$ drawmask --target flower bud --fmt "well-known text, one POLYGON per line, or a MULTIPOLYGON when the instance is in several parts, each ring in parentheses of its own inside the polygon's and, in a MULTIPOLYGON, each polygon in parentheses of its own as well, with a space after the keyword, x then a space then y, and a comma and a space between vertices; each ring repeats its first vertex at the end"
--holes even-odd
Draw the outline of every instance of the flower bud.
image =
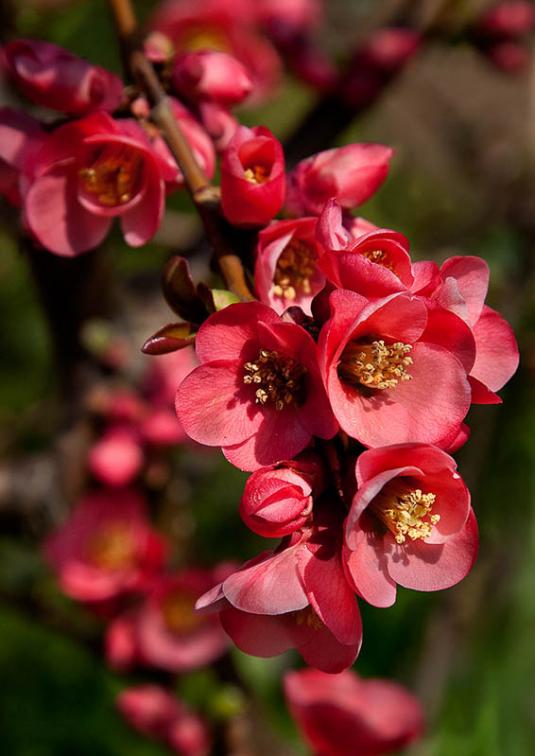
POLYGON ((74 115, 82 115, 96 109, 112 111, 121 104, 123 85, 118 77, 102 68, 89 63, 56 45, 42 41, 21 39, 11 42, 4 47, 4 58, 9 73, 14 83, 23 94, 38 105, 74 115))
POLYGON ((172 83, 178 94, 183 96, 192 101, 203 100, 213 101, 230 106, 243 101, 251 92, 254 84, 245 66, 230 54, 217 51, 205 50, 187 53, 177 58, 174 64, 172 75, 172 83))
POLYGON ((246 482, 243 496, 240 505, 240 515, 247 526, 254 532, 265 537, 281 537, 289 534, 304 526, 312 511, 313 505, 312 493, 316 491, 321 484, 322 472, 318 461, 313 456, 301 465, 296 460, 295 467, 289 465, 265 467, 253 473, 246 482))

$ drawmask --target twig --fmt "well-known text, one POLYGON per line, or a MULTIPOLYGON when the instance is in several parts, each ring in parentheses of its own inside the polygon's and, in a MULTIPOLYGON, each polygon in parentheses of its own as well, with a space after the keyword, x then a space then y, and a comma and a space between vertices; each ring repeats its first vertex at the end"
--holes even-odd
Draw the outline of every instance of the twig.
POLYGON ((128 0, 109 0, 109 5, 112 12, 122 49, 123 59, 127 71, 146 96, 152 108, 151 118, 161 131, 166 142, 184 177, 185 183, 203 223, 206 234, 214 250, 219 269, 229 289, 245 302, 254 299, 247 282, 241 259, 235 253, 227 239, 227 227, 220 214, 217 190, 210 182, 195 157, 172 112, 169 99, 158 78, 151 63, 146 57, 140 44, 139 31, 132 3, 128 0))

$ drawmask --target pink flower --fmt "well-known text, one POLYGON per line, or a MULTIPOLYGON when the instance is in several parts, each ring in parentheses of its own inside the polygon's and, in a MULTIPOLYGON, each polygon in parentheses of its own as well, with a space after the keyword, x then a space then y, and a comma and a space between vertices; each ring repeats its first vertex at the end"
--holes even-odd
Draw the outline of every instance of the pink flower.
POLYGON ((505 385, 518 368, 519 356, 518 349, 513 331, 505 319, 498 313, 484 304, 489 284, 489 271, 487 263, 483 259, 473 256, 460 256, 447 259, 440 269, 439 282, 429 294, 432 301, 441 307, 457 315, 471 330, 475 344, 475 357, 468 370, 473 394, 472 399, 473 403, 500 403, 500 398, 494 393, 505 385))
POLYGON ((219 610, 222 626, 241 650, 252 655, 266 657, 277 655, 294 646, 309 664, 328 672, 338 672, 352 664, 360 649, 362 634, 360 616, 354 595, 345 578, 340 559, 338 536, 341 524, 332 513, 332 502, 328 502, 317 513, 314 526, 295 533, 275 551, 265 553, 247 563, 197 602, 197 609, 219 610))
POLYGON ((117 76, 72 54, 68 51, 54 44, 42 41, 19 39, 7 44, 3 51, 8 72, 16 86, 28 98, 39 105, 66 113, 79 116, 94 110, 114 111, 122 102, 123 84, 117 76))
POLYGON ((25 167, 39 151, 47 135, 38 121, 25 113, 11 108, 3 107, 0 111, 0 196, 4 196, 13 205, 20 206, 22 202, 21 193, 24 189, 27 178, 25 171, 25 167))
POLYGON ((372 604, 378 606, 391 606, 396 599, 396 584, 416 590, 431 591, 444 589, 456 584, 468 574, 476 558, 478 545, 478 532, 468 490, 457 472, 454 460, 436 447, 418 444, 404 444, 365 451, 357 460, 356 473, 358 487, 346 521, 344 559, 347 574, 358 594, 372 604))
POLYGON ((107 641, 107 653, 110 663, 121 670, 137 662, 175 672, 184 672, 205 666, 222 655, 228 646, 228 640, 221 627, 218 617, 214 615, 200 615, 194 611, 196 600, 229 572, 229 568, 224 565, 212 571, 197 568, 186 569, 176 574, 162 576, 154 582, 145 601, 133 614, 118 617, 109 627, 107 641))
POLYGON ((196 441, 211 446, 222 446, 227 459, 241 469, 252 470, 292 458, 307 446, 313 435, 329 439, 337 430, 321 381, 314 342, 307 332, 296 324, 284 322, 273 310, 263 304, 252 302, 231 305, 209 317, 197 334, 195 348, 201 364, 180 385, 176 400, 177 414, 187 434, 196 441))
POLYGON ((253 84, 247 70, 236 58, 224 52, 205 50, 182 54, 175 59, 172 74, 172 84, 179 94, 194 102, 201 100, 213 101, 226 106, 231 106, 237 104, 246 98, 252 90, 253 84))
POLYGON ((284 690, 289 709, 305 740, 313 751, 320 756, 378 756, 404 748, 422 735, 424 724, 421 703, 402 686, 389 680, 360 678, 355 672, 348 670, 334 676, 310 668, 286 673, 284 680, 284 690))
POLYGON ((390 162, 393 152, 390 148, 377 144, 351 144, 321 152, 300 162, 289 176, 286 203, 288 210, 294 215, 319 215, 328 199, 335 198, 344 209, 354 209, 371 197, 387 177, 390 162))
POLYGON ((247 0, 167 0, 159 6, 151 25, 172 39, 178 52, 193 52, 199 50, 214 50, 229 53, 239 60, 254 78, 254 99, 257 101, 271 94, 278 84, 281 71, 281 63, 278 55, 268 39, 261 35, 257 27, 255 6, 247 0))
POLYGON ((319 0, 260 0, 253 4, 257 12, 259 21, 271 32, 275 32, 280 29, 291 29, 293 34, 305 32, 319 26, 323 18, 323 3, 319 0))
POLYGON ((132 246, 142 246, 153 236, 159 226, 164 209, 165 181, 174 181, 176 170, 152 149, 143 129, 134 121, 116 121, 102 111, 60 127, 50 135, 31 163, 32 180, 24 199, 25 217, 30 230, 42 245, 58 255, 72 256, 95 247, 105 238, 115 217, 120 218, 125 241, 132 246))
POLYGON ((210 749, 210 735, 207 725, 200 717, 188 710, 184 704, 164 688, 156 685, 142 685, 123 690, 116 699, 117 708, 132 727, 146 736, 165 742, 173 751, 181 756, 207 756, 210 749))
POLYGON ((313 495, 320 494, 324 484, 324 475, 320 459, 314 455, 306 453, 294 461, 263 468, 253 473, 246 482, 240 505, 240 515, 247 526, 253 531, 265 537, 283 537, 304 527, 312 514, 313 504, 313 495))
POLYGON ((252 129, 242 126, 237 130, 224 152, 221 167, 221 201, 223 213, 229 222, 239 226, 266 225, 283 206, 285 187, 284 158, 282 147, 280 143, 267 128, 259 126, 252 129))
POLYGON ((44 547, 47 560, 57 573, 62 590, 73 599, 89 602, 103 601, 115 598, 124 593, 141 589, 162 565, 165 545, 162 537, 151 528, 148 522, 143 498, 134 490, 104 490, 90 493, 83 497, 61 528, 50 536, 44 547))
POLYGON ((318 241, 326 251, 320 258, 319 267, 329 281, 337 287, 354 291, 370 299, 410 289, 414 280, 409 252, 409 242, 403 235, 394 231, 372 227, 373 230, 365 231, 360 218, 351 224, 351 233, 343 227, 341 210, 335 199, 327 203, 318 220, 317 235, 318 241))
POLYGON ((127 485, 134 479, 142 468, 144 456, 140 441, 139 435, 132 426, 118 424, 107 429, 102 437, 91 447, 88 457, 88 466, 94 476, 105 485, 113 487, 119 487, 127 485))
POLYGON ((487 36, 501 38, 517 38, 527 34, 535 27, 535 9, 529 0, 506 0, 499 3, 482 14, 477 23, 477 31, 487 36))
POLYGON ((255 275, 255 286, 261 301, 271 306, 277 313, 282 314, 288 307, 299 306, 307 315, 311 315, 311 304, 314 297, 324 286, 325 278, 318 266, 321 250, 315 236, 317 218, 300 218, 295 220, 275 221, 260 232, 256 254, 255 275))
POLYGON ((369 302, 358 294, 344 290, 336 290, 330 296, 331 318, 322 329, 318 343, 325 384, 333 411, 343 430, 367 446, 376 446, 413 441, 436 444, 447 448, 458 434, 460 426, 469 408, 471 394, 463 359, 473 360, 473 340, 464 323, 455 317, 442 322, 432 317, 423 301, 404 294, 395 294, 380 300, 369 302))

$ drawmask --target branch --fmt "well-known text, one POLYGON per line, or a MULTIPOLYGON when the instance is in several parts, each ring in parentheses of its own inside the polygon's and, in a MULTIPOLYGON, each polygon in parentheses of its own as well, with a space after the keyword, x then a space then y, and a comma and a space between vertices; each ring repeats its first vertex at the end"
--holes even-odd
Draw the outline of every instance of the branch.
POLYGON ((121 45, 124 64, 127 71, 143 92, 152 108, 151 118, 161 131, 164 138, 184 177, 186 185, 201 219, 207 236, 214 250, 219 269, 229 289, 245 302, 254 299, 247 282, 243 265, 227 239, 227 225, 220 215, 218 190, 212 185, 197 161, 171 110, 169 99, 159 80, 151 63, 146 57, 140 44, 140 33, 131 0, 108 0, 121 45))

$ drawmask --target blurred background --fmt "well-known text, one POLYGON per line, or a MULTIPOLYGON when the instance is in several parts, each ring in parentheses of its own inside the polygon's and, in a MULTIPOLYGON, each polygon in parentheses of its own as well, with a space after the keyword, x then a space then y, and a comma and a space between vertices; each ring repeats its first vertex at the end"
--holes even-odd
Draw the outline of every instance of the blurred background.
MULTIPOLYGON (((396 152, 387 184, 358 213, 377 225, 402 231, 411 240, 414 259, 442 259, 457 254, 482 255, 491 267, 490 305, 503 313, 515 328, 521 351, 521 368, 502 393, 503 405, 474 408, 468 418, 473 437, 458 456, 461 473, 470 487, 481 532, 480 555, 475 569, 463 583, 448 591, 430 595, 401 589, 394 608, 376 609, 361 602, 365 640, 356 667, 363 676, 389 676, 405 684, 423 700, 428 723, 427 737, 410 752, 422 756, 530 756, 535 740, 535 405, 534 400, 535 338, 535 58, 514 70, 504 70, 465 33, 467 20, 493 3, 449 0, 434 17, 439 4, 413 1, 410 21, 429 33, 420 50, 371 103, 346 120, 323 147, 357 141, 375 141, 393 146, 396 152)), ((107 668, 102 651, 102 620, 61 594, 39 550, 46 535, 59 525, 89 479, 84 459, 99 422, 99 400, 109 385, 140 386, 151 362, 138 349, 148 336, 172 318, 159 289, 160 270, 170 254, 190 249, 192 269, 207 276, 207 252, 197 241, 199 230, 191 205, 183 193, 170 197, 168 214, 155 240, 142 249, 129 249, 116 232, 98 252, 67 262, 31 255, 19 241, 13 210, 1 205, 0 330, 0 752, 9 756, 156 756, 165 750, 130 731, 114 709, 114 698, 125 685, 148 679, 145 673, 116 674, 107 668)), ((146 462, 142 481, 157 526, 172 540, 175 566, 248 559, 265 546, 242 525, 237 508, 245 477, 215 453, 183 444, 146 462)), ((34 37, 53 41, 119 74, 120 61, 105 0, 20 0, 0 3, 3 38, 34 37)), ((248 694, 247 727, 254 729, 255 754, 305 754, 282 698, 280 673, 298 662, 295 655, 261 661, 232 650, 232 662, 248 694)), ((325 51, 342 62, 373 29, 388 21, 397 4, 378 0, 329 0, 318 36, 325 51)), ((295 132, 322 95, 286 72, 277 91, 263 103, 239 112, 242 123, 267 125, 283 142, 295 132)), ((221 682, 212 667, 179 677, 175 689, 194 707, 211 699, 215 713, 241 710, 241 693, 233 680, 221 682)), ((4 82, 1 104, 18 105, 17 96, 4 82)), ((141 17, 148 18, 157 3, 136 2, 141 17)))

